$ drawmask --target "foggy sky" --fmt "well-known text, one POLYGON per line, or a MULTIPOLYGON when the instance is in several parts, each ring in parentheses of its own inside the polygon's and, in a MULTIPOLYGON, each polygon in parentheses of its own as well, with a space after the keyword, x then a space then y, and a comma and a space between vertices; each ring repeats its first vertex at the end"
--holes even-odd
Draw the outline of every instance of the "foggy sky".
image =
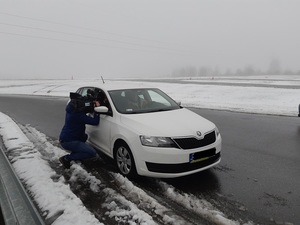
POLYGON ((230 69, 234 70, 250 65, 265 71, 273 58, 278 60, 283 69, 300 70, 300 12, 300 0, 294 0, 25 0, 0 0, 0 79, 64 78, 68 79, 72 77, 75 79, 90 78, 147 77, 170 76, 175 69, 187 66, 199 67, 204 66, 217 67, 221 70, 230 69))

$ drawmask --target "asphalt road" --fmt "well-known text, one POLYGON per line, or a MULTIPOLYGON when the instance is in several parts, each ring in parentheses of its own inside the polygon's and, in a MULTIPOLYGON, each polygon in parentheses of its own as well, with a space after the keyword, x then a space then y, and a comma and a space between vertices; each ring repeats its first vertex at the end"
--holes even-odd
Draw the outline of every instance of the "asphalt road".
MULTIPOLYGON (((188 177, 166 180, 171 184, 182 191, 206 198, 211 198, 227 215, 231 215, 235 218, 240 217, 262 224, 277 224, 281 222, 289 222, 295 225, 300 223, 300 136, 300 117, 289 117, 260 115, 201 109, 191 109, 214 122, 218 127, 221 133, 223 141, 222 154, 222 161, 217 167, 188 177)), ((67 99, 56 97, 42 97, 10 96, 0 95, 0 111, 8 115, 21 124, 29 124, 45 134, 52 139, 56 140, 63 125, 64 119, 64 109, 67 99)), ((151 179, 142 179, 139 185, 149 186, 151 179)))

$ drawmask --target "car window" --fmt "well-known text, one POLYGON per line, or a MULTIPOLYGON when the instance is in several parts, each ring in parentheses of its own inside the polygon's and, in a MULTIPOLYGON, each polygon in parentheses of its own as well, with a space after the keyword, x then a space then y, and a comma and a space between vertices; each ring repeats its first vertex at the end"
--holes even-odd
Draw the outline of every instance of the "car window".
POLYGON ((108 107, 108 108, 111 112, 111 108, 110 103, 104 91, 98 88, 95 88, 94 92, 94 96, 97 101, 99 101, 101 106, 105 106, 108 107))
POLYGON ((107 97, 104 91, 99 88, 93 87, 82 87, 77 90, 76 93, 80 94, 83 97, 87 97, 92 100, 94 101, 98 101, 100 102, 100 106, 106 106, 108 109, 110 113, 109 115, 112 116, 112 111, 110 102, 107 97))
POLYGON ((171 103, 164 97, 158 93, 152 90, 149 90, 148 92, 150 97, 152 101, 164 104, 166 106, 171 106, 171 103))
POLYGON ((80 88, 75 92, 81 95, 82 91, 82 88, 80 88))
POLYGON ((88 91, 91 90, 93 89, 91 88, 83 88, 81 94, 83 97, 89 96, 87 95, 89 94, 88 91))
POLYGON ((84 97, 88 96, 88 90, 92 90, 95 88, 89 87, 84 87, 79 89, 75 92, 77 93, 84 97))
POLYGON ((126 114, 141 113, 148 113, 152 112, 178 109, 180 108, 176 102, 162 91, 158 89, 128 89, 124 90, 110 91, 109 93, 111 98, 118 112, 126 114))

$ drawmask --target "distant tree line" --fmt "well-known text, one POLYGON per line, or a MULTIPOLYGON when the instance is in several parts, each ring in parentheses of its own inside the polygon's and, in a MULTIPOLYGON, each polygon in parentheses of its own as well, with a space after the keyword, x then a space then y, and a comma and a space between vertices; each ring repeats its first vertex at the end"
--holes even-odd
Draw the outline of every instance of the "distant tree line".
POLYGON ((256 68, 254 66, 250 65, 245 66, 243 69, 237 69, 234 71, 230 69, 228 69, 225 71, 220 71, 218 67, 202 66, 198 68, 194 66, 188 66, 180 68, 174 70, 172 74, 173 77, 188 77, 209 76, 224 76, 245 75, 300 75, 300 70, 295 71, 287 69, 284 70, 281 68, 280 61, 276 59, 273 59, 270 63, 268 69, 264 71, 256 68))

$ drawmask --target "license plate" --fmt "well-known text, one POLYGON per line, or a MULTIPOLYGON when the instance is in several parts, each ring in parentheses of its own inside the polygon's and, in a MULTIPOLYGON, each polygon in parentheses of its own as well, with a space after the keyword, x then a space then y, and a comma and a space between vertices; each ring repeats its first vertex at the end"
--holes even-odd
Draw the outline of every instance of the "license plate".
POLYGON ((189 156, 189 161, 190 163, 194 163, 206 160, 215 155, 216 154, 215 150, 216 152, 215 148, 201 152, 191 153, 189 156))
POLYGON ((190 154, 189 158, 189 162, 192 163, 194 163, 206 160, 210 158, 211 157, 206 157, 196 159, 198 158, 196 158, 194 153, 190 154))

